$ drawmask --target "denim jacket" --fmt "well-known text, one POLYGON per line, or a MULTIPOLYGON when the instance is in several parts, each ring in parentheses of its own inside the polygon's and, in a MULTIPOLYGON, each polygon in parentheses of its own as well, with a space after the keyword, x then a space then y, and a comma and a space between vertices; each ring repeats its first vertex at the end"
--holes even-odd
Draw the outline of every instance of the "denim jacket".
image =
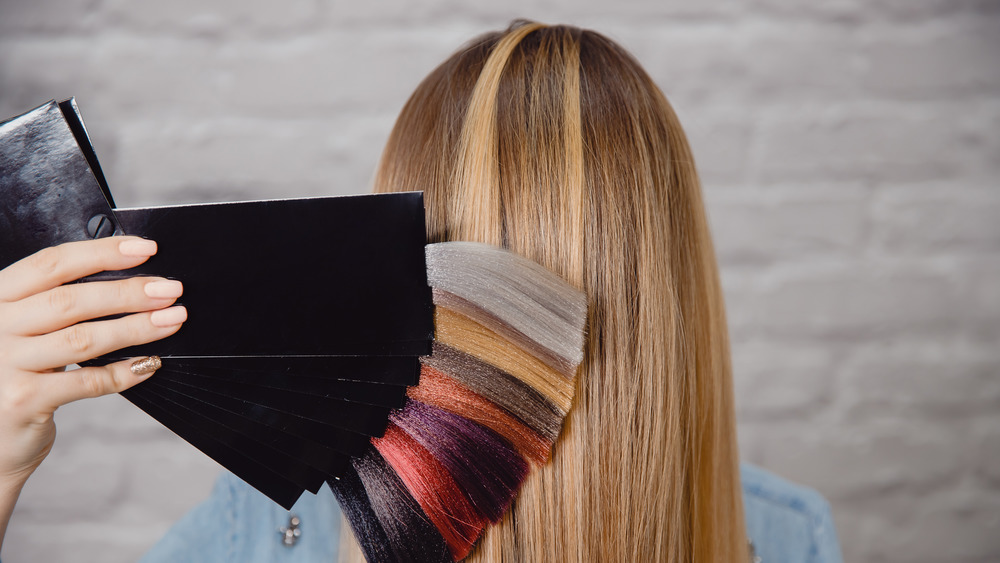
MULTIPOLYGON (((186 562, 195 563, 239 562, 243 563, 306 562, 334 563, 337 557, 341 514, 330 490, 324 486, 317 495, 303 494, 290 513, 226 471, 219 477, 209 498, 184 516, 142 559, 142 563, 186 562), (289 522, 292 515, 298 517, 298 527, 289 522)), ((763 563, 840 563, 842 559, 828 504, 817 492, 791 483, 754 466, 741 464, 741 475, 748 533, 759 561, 763 563)))

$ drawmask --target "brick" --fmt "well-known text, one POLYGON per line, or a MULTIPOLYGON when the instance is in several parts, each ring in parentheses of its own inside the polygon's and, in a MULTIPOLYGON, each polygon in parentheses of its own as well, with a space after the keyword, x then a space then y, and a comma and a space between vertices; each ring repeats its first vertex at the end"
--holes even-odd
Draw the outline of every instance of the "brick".
POLYGON ((487 22, 489 26, 480 31, 505 28, 512 19, 525 17, 547 23, 567 23, 577 25, 607 25, 611 21, 626 21, 633 24, 672 18, 687 20, 714 20, 728 17, 738 4, 732 0, 727 0, 694 4, 677 0, 668 0, 654 3, 631 0, 624 1, 611 5, 600 2, 571 2, 567 0, 557 0, 469 3, 456 0, 441 0, 418 2, 395 1, 376 4, 369 4, 339 0, 332 0, 329 12, 330 21, 336 25, 355 24, 379 25, 448 24, 458 21, 487 22))
POLYGON ((960 286, 967 295, 968 299, 977 305, 969 319, 981 321, 980 332, 986 334, 990 328, 1000 328, 996 322, 1000 317, 1000 292, 995 291, 1000 283, 1000 256, 995 252, 954 259, 956 276, 961 278, 960 286))
POLYGON ((753 14, 767 14, 770 19, 793 19, 797 21, 816 21, 826 24, 855 25, 861 22, 867 15, 858 0, 838 0, 820 3, 806 2, 783 2, 779 0, 754 0, 743 7, 746 13, 753 14))
POLYGON ((904 419, 832 421, 830 417, 794 424, 744 422, 745 433, 760 433, 764 438, 757 443, 761 450, 762 464, 793 480, 815 488, 832 500, 845 501, 906 491, 914 495, 947 486, 963 475, 969 463, 971 440, 968 436, 956 434, 953 429, 913 417, 904 419))
POLYGON ((879 194, 875 201, 872 226, 874 243, 882 252, 917 256, 932 253, 952 253, 965 254, 997 251, 1000 247, 1000 194, 992 186, 979 188, 941 184, 923 187, 909 185, 879 194))
POLYGON ((798 106, 804 103, 841 103, 846 100, 869 99, 860 84, 864 59, 857 38, 837 28, 806 23, 801 25, 776 27, 747 25, 691 27, 638 27, 622 34, 622 43, 634 54, 678 108, 691 106, 710 111, 722 107, 750 122, 756 121, 760 108, 784 104, 798 106))
POLYGON ((965 0, 958 2, 947 0, 872 0, 863 4, 871 7, 874 13, 893 21, 909 22, 915 20, 936 20, 943 17, 959 15, 975 17, 987 16, 995 17, 1000 9, 1000 5, 994 0, 965 0))
POLYGON ((686 108, 708 106, 715 109, 732 105, 732 99, 741 97, 748 79, 748 70, 738 53, 740 46, 731 29, 714 27, 709 29, 672 29, 667 32, 654 28, 617 37, 624 46, 633 52, 654 81, 663 91, 678 113, 683 113, 686 108))
MULTIPOLYGON (((0 120, 23 113, 51 99, 63 99, 76 95, 82 98, 86 96, 90 87, 88 73, 90 54, 86 48, 87 42, 82 38, 24 37, 12 38, 0 33, 0 114, 0 120), (74 57, 67 57, 66 53, 79 53, 74 57)), ((21 4, 32 5, 29 1, 21 4)))
POLYGON ((936 26, 930 29, 910 30, 874 35, 866 39, 860 47, 865 57, 865 65, 860 84, 868 95, 897 100, 954 100, 961 97, 988 96, 1000 90, 1000 65, 993 64, 999 46, 1000 18, 993 17, 971 23, 963 22, 936 26))
MULTIPOLYGON (((840 544, 844 561, 880 561, 872 555, 872 551, 878 549, 879 539, 892 532, 892 516, 882 504, 874 505, 866 499, 852 499, 848 501, 831 500, 830 504, 835 527, 840 544)), ((885 499, 885 495, 873 495, 869 498, 885 499)))
POLYGON ((123 206, 157 203, 199 202, 207 199, 247 199, 364 193, 370 190, 370 179, 392 122, 384 118, 342 118, 324 121, 280 120, 206 120, 142 123, 127 127, 122 134, 121 153, 114 163, 114 184, 126 187, 121 198, 123 206))
MULTIPOLYGON (((1000 490, 1000 421, 995 417, 985 417, 973 426, 976 441, 975 468, 976 475, 987 482, 999 498, 1000 494, 996 491, 1000 490)), ((994 371, 993 375, 995 380, 997 371, 994 371)))
POLYGON ((155 33, 167 30, 180 30, 201 34, 237 34, 259 31, 279 31, 296 29, 314 24, 320 12, 321 0, 286 0, 279 3, 262 0, 242 0, 238 2, 200 2, 196 0, 177 0, 169 3, 153 2, 130 2, 126 0, 105 0, 103 7, 109 20, 132 29, 148 31, 155 33))
POLYGON ((979 306, 974 300, 967 298, 946 274, 923 270, 885 270, 865 262, 853 262, 847 265, 796 272, 792 266, 771 274, 758 276, 730 271, 723 278, 731 329, 738 335, 780 335, 785 337, 818 336, 854 341, 892 334, 939 334, 959 328, 979 306))
POLYGON ((822 343, 808 343, 790 346, 784 341, 757 340, 746 342, 733 342, 732 347, 733 378, 738 419, 742 421, 766 419, 800 420, 823 408, 832 398, 839 354, 835 347, 822 343))
POLYGON ((958 2, 946 0, 838 0, 830 2, 787 2, 780 0, 754 0, 743 5, 745 16, 762 16, 769 20, 778 19, 815 20, 830 24, 853 26, 864 24, 893 24, 932 21, 945 17, 987 15, 995 14, 998 6, 994 0, 965 0, 958 2))
POLYGON ((261 114, 285 116, 314 117, 318 114, 343 111, 360 112, 396 113, 419 83, 428 73, 469 38, 465 33, 450 33, 446 30, 437 34, 415 31, 383 34, 355 31, 348 31, 273 43, 254 41, 228 44, 219 54, 225 78, 222 82, 222 94, 228 106, 242 114, 261 114))
POLYGON ((964 328, 985 338, 994 338, 994 343, 1000 340, 1000 291, 996 291, 1000 284, 1000 256, 994 253, 980 256, 972 256, 954 259, 950 265, 954 275, 958 280, 958 286, 965 303, 969 305, 966 311, 964 328))
POLYGON ((992 104, 969 104, 963 109, 950 105, 921 105, 907 108, 877 105, 853 107, 843 106, 824 110, 776 112, 765 121, 762 129, 759 161, 754 163, 760 170, 758 181, 769 184, 778 182, 855 181, 882 182, 922 182, 945 179, 989 177, 997 167, 997 144, 987 133, 995 123, 992 104))
POLYGON ((864 246, 869 223, 866 194, 855 186, 830 185, 805 189, 773 190, 720 190, 707 192, 706 206, 718 258, 725 267, 748 264, 769 263, 796 258, 810 259, 853 256, 864 246))
POLYGON ((558 17, 552 1, 532 2, 528 0, 519 0, 502 3, 463 3, 456 0, 441 0, 422 2, 409 2, 398 0, 376 4, 368 4, 343 0, 332 0, 327 11, 328 22, 336 26, 351 27, 361 25, 383 27, 387 25, 409 27, 418 24, 437 26, 461 24, 470 26, 470 33, 475 34, 506 28, 510 21, 530 14, 533 19, 555 23, 558 17))
POLYGON ((96 134, 105 127, 116 126, 118 122, 160 114, 174 115, 180 111, 187 114, 210 116, 218 115, 227 107, 219 83, 224 73, 215 56, 215 48, 211 42, 151 37, 138 42, 135 37, 107 33, 96 39, 29 37, 0 42, 0 83, 5 84, 0 104, 5 116, 25 111, 49 99, 76 96, 89 128, 96 134))
MULTIPOLYGON (((705 187, 706 204, 721 264, 733 340, 733 358, 742 456, 828 494, 847 561, 979 562, 999 560, 1000 467, 998 434, 1000 310, 1000 238, 995 178, 1000 177, 1000 75, 995 60, 1000 4, 994 0, 838 0, 808 3, 773 0, 578 2, 559 0, 471 3, 448 0, 370 4, 340 0, 293 0, 282 5, 263 2, 141 5, 119 0, 0 2, 0 116, 15 115, 54 97, 77 96, 120 205, 131 205, 364 192, 395 115, 421 78, 462 44, 521 15, 595 28, 632 51, 669 98, 690 138, 705 187)), ((118 396, 60 408, 57 447, 27 485, 5 541, 4 560, 135 561, 186 507, 203 497, 218 469, 213 462, 118 396)))
POLYGON ((864 95, 858 85, 861 58, 855 40, 848 34, 795 26, 788 31, 776 34, 771 29, 752 37, 739 52, 740 60, 744 62, 748 74, 744 97, 739 101, 758 100, 763 103, 786 102, 838 102, 848 99, 858 99, 864 95))
POLYGON ((88 85, 91 92, 85 100, 81 94, 81 102, 99 115, 105 115, 117 120, 126 121, 158 115, 175 115, 179 113, 208 116, 218 115, 227 105, 222 86, 226 70, 219 60, 217 44, 213 40, 150 36, 139 41, 135 36, 123 34, 108 34, 89 47, 92 52, 88 69, 88 85))
POLYGON ((666 0, 658 2, 646 2, 642 0, 625 0, 611 4, 594 0, 583 2, 568 0, 558 0, 557 4, 563 14, 572 14, 573 19, 591 22, 587 25, 602 26, 609 20, 621 20, 634 26, 655 23, 665 26, 675 21, 715 22, 728 20, 739 14, 740 3, 734 0, 714 0, 710 2, 685 2, 681 0, 666 0))
POLYGON ((723 115, 675 108, 690 143, 695 159, 700 178, 705 188, 746 184, 754 130, 753 123, 743 115, 723 115))
POLYGON ((0 3, 0 31, 5 35, 12 34, 27 35, 56 32, 80 33, 94 30, 102 23, 98 8, 100 0, 33 0, 31 1, 7 1, 0 3))
POLYGON ((957 485, 927 494, 916 495, 901 491, 888 495, 875 496, 846 503, 833 502, 833 513, 844 554, 844 561, 899 561, 903 559, 919 563, 936 563, 942 561, 982 562, 993 561, 995 553, 995 531, 999 523, 997 515, 1000 499, 996 493, 982 494, 966 486, 957 485), (853 541, 844 541, 847 536, 853 541))
MULTIPOLYGON (((883 526, 876 530, 859 530, 864 561, 885 561, 898 560, 899 554, 905 553, 908 561, 931 563, 942 561, 992 561, 996 547, 996 530, 1000 523, 1000 494, 984 494, 961 484, 956 484, 938 491, 920 496, 902 493, 887 496, 877 504, 871 501, 859 503, 861 509, 881 513, 883 526)), ((843 520, 859 515, 857 509, 845 512, 843 520)))
POLYGON ((850 350, 841 369, 840 385, 841 396, 855 416, 885 416, 888 412, 898 417, 934 417, 941 420, 960 419, 976 413, 989 413, 1000 407, 1000 380, 996 376, 1000 371, 1000 355, 995 346, 962 338, 944 338, 922 339, 909 338, 865 343, 850 350))

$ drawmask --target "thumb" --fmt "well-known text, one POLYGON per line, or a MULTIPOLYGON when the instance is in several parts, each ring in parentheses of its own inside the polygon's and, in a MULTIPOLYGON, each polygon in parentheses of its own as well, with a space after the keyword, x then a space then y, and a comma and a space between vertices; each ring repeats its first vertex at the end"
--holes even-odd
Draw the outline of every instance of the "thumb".
POLYGON ((70 402, 86 398, 92 398, 123 391, 150 377, 162 365, 159 356, 149 356, 116 362, 105 366, 92 366, 64 372, 44 374, 49 380, 45 394, 53 409, 70 402))

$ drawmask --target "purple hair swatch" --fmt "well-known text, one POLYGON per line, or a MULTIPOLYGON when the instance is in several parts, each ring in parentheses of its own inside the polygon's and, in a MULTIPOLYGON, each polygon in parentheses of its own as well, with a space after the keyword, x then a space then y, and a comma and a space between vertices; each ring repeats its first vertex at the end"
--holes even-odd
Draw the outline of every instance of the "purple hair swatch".
POLYGON ((391 420, 411 436, 434 456, 450 473, 459 487, 478 511, 493 523, 499 522, 527 474, 529 466, 523 457, 504 439, 493 431, 467 419, 417 401, 409 400, 403 410, 392 413, 391 420))

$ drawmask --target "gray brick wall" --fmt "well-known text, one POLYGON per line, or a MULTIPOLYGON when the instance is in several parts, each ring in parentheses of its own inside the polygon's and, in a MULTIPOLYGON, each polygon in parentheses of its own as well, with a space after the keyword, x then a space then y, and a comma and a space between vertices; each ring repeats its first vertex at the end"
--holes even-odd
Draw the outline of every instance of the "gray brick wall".
MULTIPOLYGON (((364 192, 395 114, 421 77, 466 39, 520 16, 591 26, 617 39, 636 54, 668 95, 688 130, 705 182, 706 199, 717 245, 730 316, 743 457, 820 490, 830 499, 848 562, 974 562, 1000 559, 1000 89, 1000 2, 993 0, 789 0, 509 2, 292 0, 133 2, 125 0, 0 0, 0 115, 14 115, 50 98, 77 95, 119 204, 127 205, 364 192)), ((67 406, 57 414, 60 432, 54 451, 26 487, 8 535, 4 561, 132 561, 207 492, 218 466, 117 396, 67 406)))

